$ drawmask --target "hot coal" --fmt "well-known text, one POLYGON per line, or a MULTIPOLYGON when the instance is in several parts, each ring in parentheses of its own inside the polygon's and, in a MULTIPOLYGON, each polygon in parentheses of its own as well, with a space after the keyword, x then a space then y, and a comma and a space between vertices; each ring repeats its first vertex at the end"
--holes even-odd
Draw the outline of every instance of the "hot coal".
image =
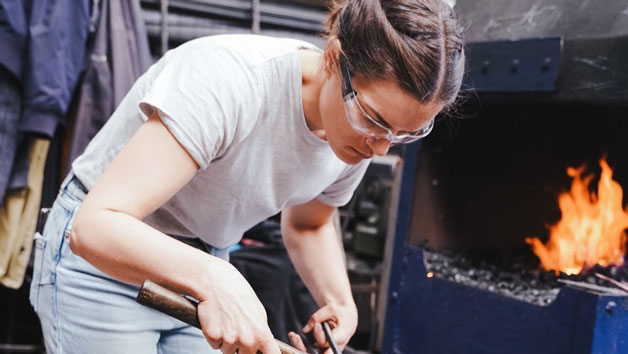
POLYGON ((463 253, 446 250, 431 250, 424 247, 424 259, 427 271, 433 273, 435 277, 444 279, 542 306, 549 305, 556 297, 561 289, 565 284, 558 281, 560 279, 583 283, 593 284, 609 288, 618 289, 607 282, 596 277, 594 273, 600 273, 620 281, 628 281, 628 265, 606 267, 598 265, 577 275, 557 274, 553 271, 545 271, 541 268, 538 258, 527 248, 513 249, 507 251, 493 252, 488 251, 463 253))

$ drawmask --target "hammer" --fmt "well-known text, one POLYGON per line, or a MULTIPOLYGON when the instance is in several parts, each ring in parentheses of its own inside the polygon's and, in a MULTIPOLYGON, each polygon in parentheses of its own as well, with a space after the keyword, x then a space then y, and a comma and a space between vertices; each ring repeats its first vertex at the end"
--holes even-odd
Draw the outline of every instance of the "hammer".
MULTIPOLYGON (((197 303, 175 292, 161 286, 149 280, 145 280, 139 291, 138 295, 136 299, 138 303, 145 305, 182 321, 197 328, 201 329, 197 313, 197 303)), ((282 354, 307 354, 281 341, 275 339, 282 354)))

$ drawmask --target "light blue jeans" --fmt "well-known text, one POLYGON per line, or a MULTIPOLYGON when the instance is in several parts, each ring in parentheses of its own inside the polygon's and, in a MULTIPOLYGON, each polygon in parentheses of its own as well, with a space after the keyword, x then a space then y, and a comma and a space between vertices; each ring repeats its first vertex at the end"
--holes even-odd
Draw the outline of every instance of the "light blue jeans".
MULTIPOLYGON (((200 330, 135 302, 139 287, 121 282, 103 273, 72 252, 65 234, 70 230, 76 212, 85 196, 84 186, 71 173, 63 184, 46 222, 43 234, 35 234, 35 262, 30 294, 30 301, 40 319, 48 354, 74 353, 79 354, 101 354, 123 353, 142 354, 171 353, 221 353, 210 347, 200 330)), ((226 251, 215 249, 209 249, 214 255, 226 258, 226 251)))

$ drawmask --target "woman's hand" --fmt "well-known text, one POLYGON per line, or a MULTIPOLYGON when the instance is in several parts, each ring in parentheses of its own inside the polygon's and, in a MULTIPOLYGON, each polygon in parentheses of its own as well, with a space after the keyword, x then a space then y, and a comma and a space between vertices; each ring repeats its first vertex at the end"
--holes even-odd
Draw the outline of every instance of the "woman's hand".
POLYGON ((257 350, 265 354, 280 354, 279 349, 267 324, 267 316, 263 306, 248 283, 234 267, 224 261, 219 267, 213 269, 211 277, 211 286, 207 288, 206 296, 202 296, 198 306, 198 317, 205 336, 212 348, 219 349, 225 354, 233 354, 237 351, 241 354, 256 354, 257 350))
MULTIPOLYGON (((344 349, 357 328, 357 309, 352 301, 350 304, 327 304, 314 313, 310 318, 303 330, 304 334, 312 331, 318 347, 323 348, 327 348, 324 353, 327 354, 333 354, 326 339, 324 331, 322 327, 322 322, 328 321, 332 330, 332 335, 339 348, 344 349)), ((293 346, 302 351, 308 352, 301 338, 295 332, 290 332, 289 337, 293 346)))

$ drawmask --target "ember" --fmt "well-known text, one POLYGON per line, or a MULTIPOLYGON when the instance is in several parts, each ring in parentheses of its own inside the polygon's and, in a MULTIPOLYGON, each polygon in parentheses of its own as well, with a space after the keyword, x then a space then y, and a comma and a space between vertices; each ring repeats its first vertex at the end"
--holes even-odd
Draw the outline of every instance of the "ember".
POLYGON ((603 289, 608 293, 618 290, 618 286, 611 283, 614 281, 628 285, 628 264, 620 267, 596 265, 576 275, 569 275, 563 272, 557 274, 553 271, 543 271, 539 269, 539 260, 527 247, 514 248, 509 250, 493 251, 458 252, 444 249, 436 250, 422 246, 424 262, 428 276, 444 279, 454 282, 537 305, 544 306, 551 304, 555 299, 562 287, 566 284, 582 289, 592 288, 603 289), (603 278, 612 279, 608 281, 603 278))
POLYGON ((571 190, 560 195, 558 201, 562 216, 558 223, 550 227, 550 235, 548 243, 544 244, 537 238, 526 238, 526 242, 532 246, 534 252, 539 258, 544 269, 569 274, 577 274, 598 264, 603 266, 623 264, 626 247, 626 235, 625 230, 628 226, 628 207, 625 211, 622 206, 623 191, 620 185, 612 179, 612 171, 605 159, 601 159, 600 164, 602 171, 598 187, 597 195, 589 192, 589 185, 594 176, 582 176, 585 166, 578 168, 568 168, 567 172, 573 179, 571 190))
POLYGON ((424 260, 427 272, 435 277, 470 286, 478 289, 496 293, 509 297, 542 306, 550 304, 556 298, 561 286, 553 272, 543 273, 538 270, 538 261, 528 249, 521 249, 498 253, 487 252, 461 253, 449 250, 434 250, 423 248, 424 260))

